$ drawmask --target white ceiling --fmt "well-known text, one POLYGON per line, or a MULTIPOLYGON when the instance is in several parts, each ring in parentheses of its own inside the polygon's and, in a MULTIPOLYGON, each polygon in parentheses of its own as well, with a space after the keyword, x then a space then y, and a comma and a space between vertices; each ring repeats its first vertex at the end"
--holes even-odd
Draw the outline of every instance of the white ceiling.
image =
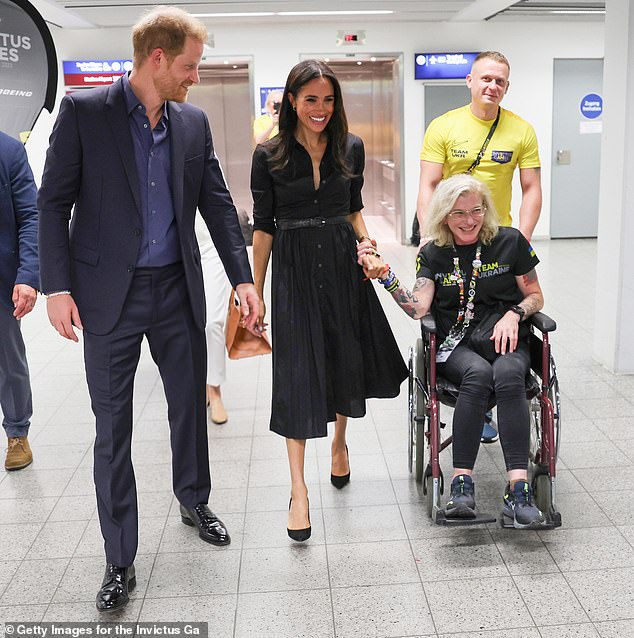
MULTIPOLYGON (((605 4, 590 0, 479 0, 321 0, 318 4, 313 0, 197 0, 164 0, 165 4, 173 4, 193 13, 213 13, 275 12, 275 16, 257 17, 210 17, 202 19, 209 25, 218 24, 256 22, 260 24, 287 22, 298 22, 302 23, 318 21, 337 22, 356 20, 365 22, 385 21, 412 22, 475 21, 490 19, 546 19, 541 15, 526 12, 539 6, 570 5, 577 6, 605 4), (278 12, 315 11, 352 11, 389 10, 394 13, 384 15, 280 16, 278 12), (521 8, 524 12, 518 15, 510 13, 521 8)), ((128 27, 135 23, 142 11, 157 4, 157 0, 31 0, 47 21, 63 28, 87 28, 128 27)), ((603 16, 582 16, 578 19, 603 19, 603 16)))

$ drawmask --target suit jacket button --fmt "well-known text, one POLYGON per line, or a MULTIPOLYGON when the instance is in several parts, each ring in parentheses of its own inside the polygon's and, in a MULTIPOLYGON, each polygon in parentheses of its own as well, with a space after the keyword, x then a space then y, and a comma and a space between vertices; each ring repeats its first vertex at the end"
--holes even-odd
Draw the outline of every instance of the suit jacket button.
POLYGON ((129 273, 134 272, 135 268, 135 266, 133 265, 129 265, 127 268, 127 270, 129 273))
POLYGON ((134 235, 136 236, 140 236, 141 234, 141 229, 137 228, 134 231, 134 235))

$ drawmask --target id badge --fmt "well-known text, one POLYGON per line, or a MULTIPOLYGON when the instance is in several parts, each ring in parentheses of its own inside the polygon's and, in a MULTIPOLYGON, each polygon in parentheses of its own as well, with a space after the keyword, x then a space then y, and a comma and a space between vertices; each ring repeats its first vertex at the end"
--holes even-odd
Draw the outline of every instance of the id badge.
POLYGON ((449 357, 454 350, 460 342, 464 334, 448 335, 447 337, 440 346, 437 351, 436 358, 436 363, 442 363, 446 362, 449 357))

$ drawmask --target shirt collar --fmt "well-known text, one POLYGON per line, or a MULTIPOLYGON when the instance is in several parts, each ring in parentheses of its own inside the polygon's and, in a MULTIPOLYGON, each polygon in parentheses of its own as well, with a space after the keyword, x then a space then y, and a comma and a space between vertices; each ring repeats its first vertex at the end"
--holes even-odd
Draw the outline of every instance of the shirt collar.
MULTIPOLYGON (((137 97, 132 88, 129 81, 129 72, 123 75, 121 80, 123 88, 124 98, 128 115, 140 107, 143 114, 147 114, 144 106, 137 97)), ((169 120, 167 105, 167 100, 163 105, 163 118, 169 120)))

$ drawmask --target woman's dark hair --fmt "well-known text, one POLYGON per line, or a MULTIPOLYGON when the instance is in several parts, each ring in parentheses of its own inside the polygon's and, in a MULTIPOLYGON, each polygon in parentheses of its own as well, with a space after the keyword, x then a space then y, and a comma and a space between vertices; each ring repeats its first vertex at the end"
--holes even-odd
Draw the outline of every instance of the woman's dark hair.
POLYGON ((292 147, 295 142, 295 133, 298 119, 289 99, 289 93, 296 99, 302 88, 311 81, 323 77, 330 81, 334 94, 334 111, 325 129, 329 138, 329 146, 335 169, 346 177, 352 177, 351 168, 346 165, 346 154, 348 125, 344 107, 340 85, 333 71, 323 62, 316 60, 304 60, 293 67, 288 76, 285 87, 279 115, 279 134, 270 140, 267 145, 271 151, 270 162, 272 170, 283 170, 289 163, 292 147))

